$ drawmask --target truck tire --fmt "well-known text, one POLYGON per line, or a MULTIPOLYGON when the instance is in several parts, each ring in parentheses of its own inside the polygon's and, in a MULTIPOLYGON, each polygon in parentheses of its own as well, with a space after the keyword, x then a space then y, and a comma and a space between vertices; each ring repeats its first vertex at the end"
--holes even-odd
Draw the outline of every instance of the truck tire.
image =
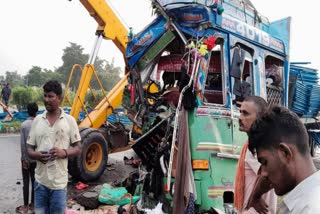
POLYGON ((69 160, 68 169, 71 176, 76 180, 85 182, 90 181, 97 180, 101 176, 105 169, 107 163, 108 157, 108 146, 107 141, 101 133, 97 129, 85 128, 80 129, 81 141, 81 153, 80 155, 69 160))

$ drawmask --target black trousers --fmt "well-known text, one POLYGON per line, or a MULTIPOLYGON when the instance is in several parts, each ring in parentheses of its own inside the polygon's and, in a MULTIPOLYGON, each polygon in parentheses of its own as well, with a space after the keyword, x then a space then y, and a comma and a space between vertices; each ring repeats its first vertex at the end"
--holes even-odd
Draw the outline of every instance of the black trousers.
POLYGON ((8 105, 9 99, 3 98, 3 102, 8 108, 8 105))
POLYGON ((35 162, 31 162, 28 169, 24 169, 22 166, 23 185, 23 194, 24 204, 26 207, 29 203, 29 198, 30 182, 31 180, 31 203, 34 204, 34 189, 35 173, 36 164, 35 162))

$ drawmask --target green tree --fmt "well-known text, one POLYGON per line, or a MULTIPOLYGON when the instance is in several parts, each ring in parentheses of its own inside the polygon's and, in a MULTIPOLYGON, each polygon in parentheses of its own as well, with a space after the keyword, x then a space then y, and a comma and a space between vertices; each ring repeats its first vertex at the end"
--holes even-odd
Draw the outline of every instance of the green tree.
POLYGON ((101 90, 95 90, 94 88, 93 93, 94 94, 90 93, 87 93, 85 100, 87 101, 86 104, 87 102, 87 107, 88 107, 92 110, 103 98, 104 96, 101 90))
MULTIPOLYGON (((64 97, 63 102, 61 105, 63 106, 61 107, 71 107, 73 103, 73 101, 75 97, 75 92, 73 91, 68 90, 67 96, 66 96, 67 98, 64 97)), ((63 95, 65 95, 65 91, 63 91, 63 95)))
POLYGON ((12 89, 14 87, 23 85, 23 79, 21 75, 19 75, 17 71, 11 71, 13 72, 7 71, 6 70, 5 78, 5 82, 7 82, 11 85, 12 89))
MULTIPOLYGON (((104 71, 104 64, 107 62, 104 60, 100 60, 99 57, 97 57, 94 64, 94 68, 97 75, 105 91, 104 82, 104 75, 103 77, 104 71)), ((101 89, 98 83, 97 78, 93 75, 91 79, 90 86, 94 89, 100 90, 101 89)))
POLYGON ((28 72, 28 74, 24 76, 25 82, 27 86, 34 86, 41 87, 49 80, 56 80, 60 81, 61 79, 60 74, 51 70, 47 69, 42 69, 41 67, 37 66, 33 66, 28 72))
POLYGON ((103 85, 105 90, 109 91, 113 88, 116 83, 120 81, 120 72, 122 72, 120 67, 114 67, 114 64, 106 61, 104 61, 103 68, 101 71, 97 71, 100 79, 103 85))
MULTIPOLYGON (((70 43, 70 46, 66 47, 63 51, 63 57, 62 55, 63 64, 58 68, 56 73, 58 73, 62 79, 61 80, 62 83, 66 84, 73 66, 78 63, 82 68, 88 61, 90 55, 83 53, 84 48, 79 45, 75 43, 70 43)), ((119 67, 114 67, 114 62, 110 63, 107 61, 101 59, 97 56, 94 64, 94 68, 101 83, 103 88, 107 91, 111 90, 114 85, 121 79, 119 75, 121 70, 119 67)), ((79 68, 76 68, 73 74, 72 79, 70 86, 69 93, 76 91, 78 88, 81 75, 79 68)), ((96 91, 101 89, 95 76, 93 75, 90 83, 91 87, 95 90, 95 94, 98 92, 96 91)), ((100 93, 97 97, 101 98, 100 93)), ((92 99, 90 102, 92 105, 92 99)))
MULTIPOLYGON (((97 57, 97 58, 94 65, 95 69, 95 71, 101 83, 104 90, 109 91, 113 88, 113 86, 120 80, 119 71, 122 70, 118 67, 114 67, 113 63, 110 64, 108 61, 104 60, 102 60, 97 57)), ((91 81, 91 85, 93 89, 99 90, 101 89, 95 76, 93 76, 91 81)))
MULTIPOLYGON (((83 52, 84 48, 82 46, 75 43, 70 42, 70 46, 66 47, 63 51, 63 57, 62 55, 63 64, 57 70, 58 74, 60 75, 61 81, 62 83, 66 84, 73 66, 73 65, 78 64, 82 67, 88 62, 89 56, 88 54, 84 54, 83 52)), ((81 75, 79 69, 75 70, 73 75, 71 84, 71 88, 74 89, 78 88, 79 81, 81 75)))
POLYGON ((42 97, 39 92, 40 92, 38 88, 28 87, 23 87, 19 86, 12 89, 12 103, 16 105, 19 111, 26 108, 27 104, 30 102, 39 102, 40 97, 42 97))
POLYGON ((34 86, 41 87, 45 81, 45 76, 43 75, 42 68, 38 66, 33 66, 28 72, 25 76, 24 78, 27 86, 34 86))
POLYGON ((43 84, 48 81, 51 80, 56 80, 61 82, 62 78, 62 75, 55 71, 54 71, 47 69, 43 69, 43 73, 45 77, 44 80, 45 78, 45 82, 43 84))

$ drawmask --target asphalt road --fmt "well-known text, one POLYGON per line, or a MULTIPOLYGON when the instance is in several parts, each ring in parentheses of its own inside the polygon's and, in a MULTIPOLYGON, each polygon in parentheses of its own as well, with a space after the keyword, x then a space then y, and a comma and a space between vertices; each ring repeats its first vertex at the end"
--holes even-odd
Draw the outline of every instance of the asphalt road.
MULTIPOLYGON (((0 175, 0 213, 8 214, 15 213, 15 208, 23 203, 22 188, 22 177, 21 173, 20 152, 20 148, 19 135, 0 135, 0 168, 1 166, 0 175)), ((136 169, 129 165, 125 165, 123 161, 123 156, 131 157, 135 156, 134 152, 131 150, 119 153, 116 153, 109 155, 109 166, 99 180, 92 183, 89 183, 89 187, 93 188, 98 185, 105 183, 109 183, 118 180, 122 180, 128 176, 130 172, 136 170, 136 169)), ((71 197, 75 196, 81 193, 74 189, 75 183, 69 183, 68 188, 68 195, 71 197)), ((317 168, 320 169, 320 155, 319 150, 314 159, 317 168)))
POLYGON ((0 189, 1 187, 0 196, 0 213, 15 213, 15 207, 23 203, 22 198, 22 176, 21 172, 20 151, 20 147, 19 136, 14 136, 0 136, 0 169, 1 167, 0 174, 0 189))

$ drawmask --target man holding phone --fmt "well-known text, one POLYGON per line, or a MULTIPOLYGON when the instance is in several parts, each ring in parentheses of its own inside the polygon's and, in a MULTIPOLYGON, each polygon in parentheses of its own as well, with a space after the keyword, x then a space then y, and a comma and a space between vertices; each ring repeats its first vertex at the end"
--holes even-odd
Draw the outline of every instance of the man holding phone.
POLYGON ((35 170, 35 212, 40 214, 46 213, 65 214, 66 204, 68 176, 68 158, 79 155, 81 151, 79 130, 76 121, 72 116, 65 114, 63 110, 59 106, 62 99, 62 88, 60 83, 56 81, 49 81, 43 86, 44 94, 44 103, 46 110, 43 114, 38 115, 33 121, 29 136, 27 140, 28 148, 28 155, 33 159, 37 160, 37 166, 35 170))

